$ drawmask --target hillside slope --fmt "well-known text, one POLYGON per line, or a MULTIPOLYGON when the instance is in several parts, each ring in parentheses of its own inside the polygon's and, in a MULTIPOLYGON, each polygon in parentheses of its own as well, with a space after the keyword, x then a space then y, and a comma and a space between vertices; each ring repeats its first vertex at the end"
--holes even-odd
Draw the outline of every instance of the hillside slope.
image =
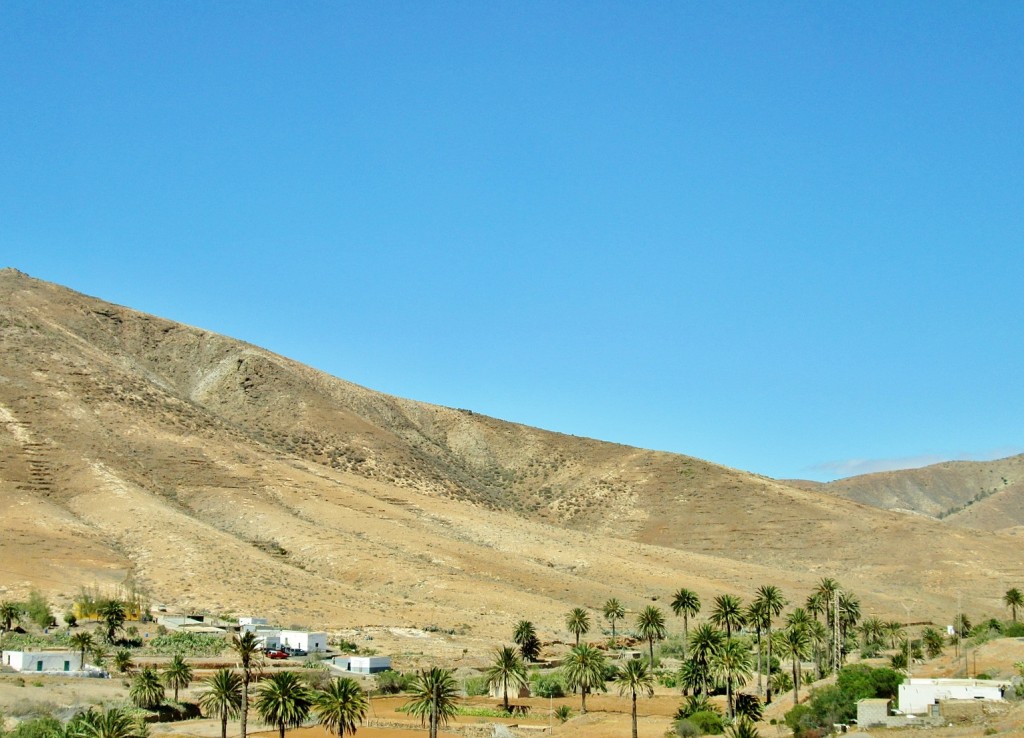
POLYGON ((920 468, 862 475, 815 486, 808 488, 884 509, 912 511, 958 525, 994 531, 1024 525, 1024 454, 1003 459, 981 462, 953 461, 920 468))
POLYGON ((0 584, 16 595, 35 585, 67 598, 83 583, 112 584, 130 576, 163 601, 211 610, 260 611, 296 622, 506 624, 526 615, 557 627, 561 613, 575 604, 597 607, 610 595, 636 605, 688 585, 709 596, 725 590, 745 594, 771 580, 801 598, 820 576, 835 576, 857 590, 871 608, 896 614, 895 603, 912 590, 922 612, 949 613, 958 590, 984 608, 997 609, 999 595, 1022 574, 1014 535, 990 536, 872 508, 696 459, 547 432, 475 414, 382 395, 247 344, 103 302, 7 269, 0 274, 0 513, 10 534, 0 539, 0 584))

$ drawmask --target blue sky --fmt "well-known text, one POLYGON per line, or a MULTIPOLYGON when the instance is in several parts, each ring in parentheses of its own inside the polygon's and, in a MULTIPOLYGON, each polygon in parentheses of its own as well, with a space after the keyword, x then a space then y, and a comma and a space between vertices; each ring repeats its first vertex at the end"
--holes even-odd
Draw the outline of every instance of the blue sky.
POLYGON ((1024 451, 1024 344, 1020 337, 1024 250, 1024 5, 1018 2, 710 3, 402 2, 43 3, 14 0, 0 4, 0 263, 108 300, 243 339, 374 389, 565 432, 693 455, 770 476, 820 479, 955 458, 990 458, 1024 451))

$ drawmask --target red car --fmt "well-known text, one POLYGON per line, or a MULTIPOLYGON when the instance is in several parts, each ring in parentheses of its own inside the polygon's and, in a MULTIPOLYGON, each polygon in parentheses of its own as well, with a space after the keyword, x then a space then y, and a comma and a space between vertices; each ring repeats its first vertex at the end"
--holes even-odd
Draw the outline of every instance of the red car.
POLYGON ((287 659, 288 655, 284 651, 276 649, 269 649, 265 651, 266 658, 275 659, 287 659))

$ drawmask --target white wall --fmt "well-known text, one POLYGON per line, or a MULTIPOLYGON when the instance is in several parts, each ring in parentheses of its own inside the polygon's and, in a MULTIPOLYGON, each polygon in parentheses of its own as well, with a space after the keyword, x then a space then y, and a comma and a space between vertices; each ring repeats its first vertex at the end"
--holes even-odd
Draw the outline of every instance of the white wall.
POLYGON ((41 651, 35 652, 5 651, 4 656, 4 663, 19 672, 54 673, 77 672, 82 671, 81 652, 53 652, 41 651))
POLYGON ((986 700, 999 701, 1003 699, 1001 688, 1005 683, 990 680, 946 679, 912 679, 899 685, 899 709, 903 714, 927 715, 930 708, 936 701, 981 699, 986 700))

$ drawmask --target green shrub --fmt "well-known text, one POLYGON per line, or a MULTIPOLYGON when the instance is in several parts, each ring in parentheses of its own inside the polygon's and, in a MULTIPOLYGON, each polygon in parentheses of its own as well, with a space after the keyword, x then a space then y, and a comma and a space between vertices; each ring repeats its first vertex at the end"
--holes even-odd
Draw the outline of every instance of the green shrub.
POLYGON ((673 734, 681 738, 696 738, 701 735, 700 729, 692 722, 687 718, 674 720, 673 727, 673 734))
POLYGON ((484 696, 488 694, 487 677, 479 676, 467 678, 464 683, 465 692, 467 696, 484 696))
MULTIPOLYGON (((14 729, 4 734, 5 738, 63 738, 64 734, 63 725, 59 720, 52 716, 42 716, 20 722, 14 729)), ((2 727, 2 721, 0 721, 0 727, 2 727)))
POLYGON ((376 678, 376 686, 378 691, 383 694, 396 694, 408 689, 415 678, 415 675, 407 675, 398 671, 390 670, 379 673, 376 678))
POLYGON ((761 701, 756 695, 745 693, 740 693, 735 695, 735 709, 737 716, 745 717, 754 722, 760 721, 763 715, 763 707, 761 701))
POLYGON ((555 709, 554 715, 559 721, 563 723, 569 720, 572 713, 571 708, 567 705, 561 705, 555 709))
POLYGON ((724 733, 724 719, 719 713, 712 711, 700 711, 692 714, 686 719, 698 728, 701 735, 718 735, 724 733))
POLYGON ((552 673, 543 675, 538 672, 533 672, 531 675, 532 693, 538 697, 555 698, 564 697, 566 693, 566 686, 561 675, 556 673, 552 673))

